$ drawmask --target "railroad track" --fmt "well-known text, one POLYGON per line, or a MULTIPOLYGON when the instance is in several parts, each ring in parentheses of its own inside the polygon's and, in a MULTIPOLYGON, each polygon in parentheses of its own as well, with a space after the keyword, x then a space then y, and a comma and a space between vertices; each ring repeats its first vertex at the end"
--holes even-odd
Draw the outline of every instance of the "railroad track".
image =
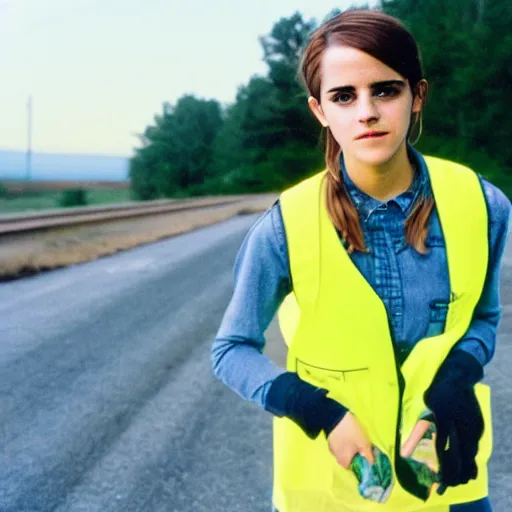
POLYGON ((215 206, 223 206, 242 202, 248 196, 238 196, 206 197, 201 198, 174 200, 159 200, 141 203, 122 203, 106 206, 80 207, 67 210, 51 210, 19 215, 6 215, 0 216, 0 235, 41 230, 66 226, 76 225, 150 215, 156 215, 162 213, 168 213, 215 206))

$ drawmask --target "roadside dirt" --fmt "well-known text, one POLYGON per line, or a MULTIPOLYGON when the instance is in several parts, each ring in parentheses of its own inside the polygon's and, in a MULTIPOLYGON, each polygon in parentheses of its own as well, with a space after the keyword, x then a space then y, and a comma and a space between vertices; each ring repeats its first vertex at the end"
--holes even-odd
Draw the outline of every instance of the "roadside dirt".
POLYGON ((226 220, 236 215, 263 212, 277 199, 277 195, 267 195, 248 199, 234 205, 208 207, 200 210, 194 210, 163 214, 155 216, 96 223, 73 227, 66 227, 37 232, 7 235, 0 238, 0 280, 8 280, 46 270, 85 262, 123 250, 226 220))

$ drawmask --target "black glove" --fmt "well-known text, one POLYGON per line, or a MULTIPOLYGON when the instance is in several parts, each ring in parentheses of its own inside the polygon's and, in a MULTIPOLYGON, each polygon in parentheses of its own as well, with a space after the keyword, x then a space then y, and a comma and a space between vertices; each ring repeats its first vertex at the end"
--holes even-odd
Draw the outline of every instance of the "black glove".
POLYGON ((309 438, 315 439, 323 429, 327 437, 348 411, 345 407, 327 396, 328 390, 316 387, 300 379, 295 372, 287 372, 278 376, 271 385, 265 401, 265 409, 277 416, 285 416, 299 425, 309 438))
POLYGON ((483 370, 481 364, 470 354, 461 350, 454 350, 448 356, 439 369, 431 385, 424 395, 424 400, 426 404, 434 414, 437 430, 436 441, 436 450, 439 461, 441 485, 438 490, 438 494, 443 494, 446 487, 464 484, 477 477, 477 467, 475 459, 478 449, 478 444, 484 429, 483 417, 474 390, 474 386, 483 376, 483 370), (446 441, 450 446, 446 450, 446 441))

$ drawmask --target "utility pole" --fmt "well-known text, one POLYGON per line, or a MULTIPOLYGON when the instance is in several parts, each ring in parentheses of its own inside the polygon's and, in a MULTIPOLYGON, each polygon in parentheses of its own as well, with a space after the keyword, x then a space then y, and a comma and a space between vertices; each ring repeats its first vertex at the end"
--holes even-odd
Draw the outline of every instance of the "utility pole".
POLYGON ((31 177, 32 145, 32 96, 29 94, 27 102, 27 111, 28 133, 27 145, 26 162, 26 180, 30 181, 31 177))

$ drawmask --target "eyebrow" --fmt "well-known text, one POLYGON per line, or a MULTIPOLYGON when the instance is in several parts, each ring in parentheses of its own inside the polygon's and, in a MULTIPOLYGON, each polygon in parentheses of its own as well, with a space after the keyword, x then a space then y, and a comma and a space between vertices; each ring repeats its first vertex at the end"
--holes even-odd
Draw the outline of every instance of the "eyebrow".
MULTIPOLYGON (((394 85, 398 86, 401 88, 405 87, 405 82, 401 80, 390 80, 386 81, 383 81, 371 83, 369 88, 374 89, 380 87, 394 85)), ((350 85, 345 86, 340 86, 332 88, 327 91, 328 93, 335 92, 351 92, 355 91, 355 87, 350 85)))

